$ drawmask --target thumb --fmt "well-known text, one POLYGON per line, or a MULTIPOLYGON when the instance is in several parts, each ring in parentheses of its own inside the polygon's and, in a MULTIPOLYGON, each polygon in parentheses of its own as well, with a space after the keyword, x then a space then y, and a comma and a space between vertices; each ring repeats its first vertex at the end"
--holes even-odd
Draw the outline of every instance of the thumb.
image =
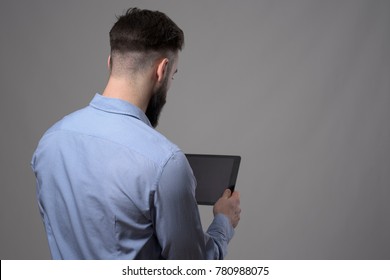
POLYGON ((222 197, 226 198, 226 199, 230 198, 232 193, 230 189, 226 189, 223 194, 222 197))

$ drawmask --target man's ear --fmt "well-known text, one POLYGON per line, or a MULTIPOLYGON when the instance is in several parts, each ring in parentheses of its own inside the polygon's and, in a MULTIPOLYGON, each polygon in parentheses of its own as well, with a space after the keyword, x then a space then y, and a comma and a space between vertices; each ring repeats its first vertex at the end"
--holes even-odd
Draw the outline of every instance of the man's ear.
POLYGON ((109 55, 107 61, 107 67, 110 72, 111 72, 111 66, 112 68, 111 61, 111 55, 109 55))
POLYGON ((164 58, 158 63, 157 68, 156 74, 157 76, 157 82, 161 82, 160 83, 164 81, 165 75, 168 75, 168 65, 169 61, 168 58, 164 58))

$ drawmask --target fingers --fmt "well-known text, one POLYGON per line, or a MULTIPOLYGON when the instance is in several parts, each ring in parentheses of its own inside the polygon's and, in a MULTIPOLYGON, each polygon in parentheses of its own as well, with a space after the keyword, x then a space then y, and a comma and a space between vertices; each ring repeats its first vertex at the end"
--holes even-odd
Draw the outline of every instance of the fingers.
POLYGON ((240 195, 239 192, 235 191, 233 192, 228 188, 227 188, 222 195, 222 197, 227 198, 227 199, 232 197, 237 198, 239 199, 240 195))
POLYGON ((240 208, 237 208, 235 212, 234 211, 234 215, 231 218, 231 223, 234 229, 235 228, 236 228, 240 220, 240 216, 241 210, 240 208))
POLYGON ((240 197, 240 193, 236 191, 234 191, 231 195, 232 199, 233 198, 239 199, 240 197))
POLYGON ((240 220, 241 209, 240 206, 240 193, 235 191, 231 194, 230 199, 229 197, 232 212, 230 217, 233 228, 236 228, 240 220))
POLYGON ((231 197, 232 193, 230 189, 226 189, 223 194, 222 197, 227 199, 231 197))
POLYGON ((240 220, 241 209, 240 206, 240 193, 235 191, 233 193, 230 189, 226 189, 219 200, 216 203, 213 208, 214 215, 218 214, 220 213, 225 215, 229 218, 231 225, 235 228, 238 224, 240 220))

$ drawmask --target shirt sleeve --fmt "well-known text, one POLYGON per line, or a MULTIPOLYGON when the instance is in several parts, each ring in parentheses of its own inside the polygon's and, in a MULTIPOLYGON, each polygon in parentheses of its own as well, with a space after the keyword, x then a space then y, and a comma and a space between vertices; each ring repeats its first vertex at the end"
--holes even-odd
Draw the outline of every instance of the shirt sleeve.
POLYGON ((206 259, 223 259, 227 254, 227 247, 229 242, 232 238, 234 234, 234 229, 230 223, 230 222, 226 216, 222 214, 217 214, 208 229, 205 235, 206 247, 206 259))
POLYGON ((195 192, 196 182, 191 169, 185 156, 181 151, 177 151, 167 162, 163 169, 153 198, 154 204, 152 217, 155 228, 156 235, 161 247, 162 253, 162 257, 166 259, 223 259, 227 252, 227 245, 233 235, 234 231, 227 218, 223 214, 216 215, 207 232, 203 232, 197 203, 195 197, 195 192))

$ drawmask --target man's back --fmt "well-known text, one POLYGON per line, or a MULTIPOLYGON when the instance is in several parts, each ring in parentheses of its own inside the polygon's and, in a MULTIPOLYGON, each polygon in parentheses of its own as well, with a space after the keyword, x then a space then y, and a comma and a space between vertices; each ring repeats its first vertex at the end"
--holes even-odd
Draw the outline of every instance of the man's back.
POLYGON ((35 154, 32 162, 34 170, 37 171, 38 188, 38 197, 48 236, 53 258, 82 259, 144 258, 146 253, 148 258, 159 258, 161 253, 155 239, 150 206, 154 204, 152 196, 155 191, 162 168, 174 154, 180 152, 178 148, 149 126, 146 116, 136 107, 124 101, 96 95, 89 106, 66 117, 53 126, 43 137, 35 154))

